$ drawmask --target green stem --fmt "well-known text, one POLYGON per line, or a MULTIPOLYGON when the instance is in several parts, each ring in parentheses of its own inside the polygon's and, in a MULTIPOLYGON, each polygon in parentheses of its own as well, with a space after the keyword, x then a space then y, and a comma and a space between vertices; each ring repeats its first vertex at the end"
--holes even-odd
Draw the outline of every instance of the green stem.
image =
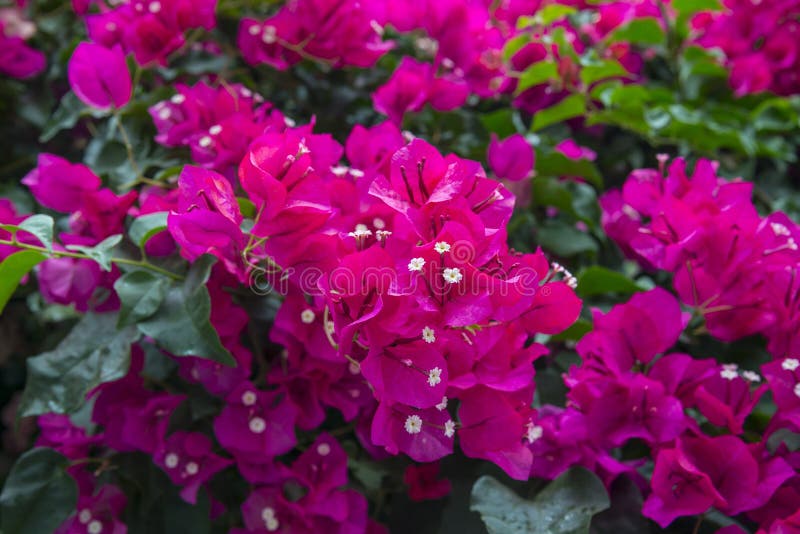
MULTIPOLYGON (((44 247, 22 243, 18 242, 15 238, 11 240, 4 240, 0 239, 0 245, 10 245, 21 249, 34 251, 50 255, 54 257, 62 257, 80 259, 93 259, 89 256, 78 252, 66 251, 51 251, 44 247)), ((111 258, 111 262, 143 268, 166 276, 174 280, 181 280, 185 277, 157 266, 149 262, 144 259, 136 260, 125 258, 111 258)))

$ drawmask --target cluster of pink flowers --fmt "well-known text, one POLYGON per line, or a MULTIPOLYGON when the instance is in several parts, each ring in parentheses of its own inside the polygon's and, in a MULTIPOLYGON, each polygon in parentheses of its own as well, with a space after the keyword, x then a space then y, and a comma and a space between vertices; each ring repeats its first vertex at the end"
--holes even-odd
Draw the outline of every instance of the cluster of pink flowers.
MULTIPOLYGON (((634 170, 621 191, 608 192, 601 200, 604 228, 626 253, 647 267, 674 272, 674 286, 680 299, 703 317, 707 331, 724 342, 755 334, 765 335, 774 360, 761 366, 767 384, 760 386, 761 376, 752 370, 740 370, 737 365, 694 359, 682 353, 653 357, 673 345, 689 317, 681 318, 677 302, 662 290, 638 296, 605 317, 595 317, 595 329, 577 345, 586 363, 570 376, 572 397, 586 389, 586 393, 573 399, 576 405, 590 410, 600 389, 590 385, 594 374, 605 389, 611 386, 610 378, 637 368, 646 392, 632 409, 634 418, 649 418, 652 432, 636 435, 654 446, 655 468, 651 482, 652 490, 643 512, 665 526, 677 516, 697 514, 712 506, 732 516, 745 512, 767 532, 781 532, 800 521, 796 506, 800 481, 797 454, 782 444, 771 454, 766 445, 770 436, 781 429, 800 433, 800 363, 798 277, 800 228, 780 211, 762 218, 751 202, 752 184, 738 180, 728 181, 716 175, 714 162, 698 160, 692 176, 687 174, 685 161, 677 159, 667 168, 634 170), (747 443, 741 440, 744 421, 765 391, 770 390, 777 409, 759 443, 747 443), (705 436, 695 421, 683 415, 686 409, 695 409, 710 425, 725 429, 726 435, 705 436), (662 338, 642 340, 635 330, 662 333, 662 338), (601 331, 615 313, 615 330, 606 336, 601 331), (631 315, 623 316, 624 308, 631 308, 631 315)), ((623 419, 610 415, 611 403, 599 412, 617 426, 623 419)), ((601 403, 610 399, 606 390, 601 403)))
POLYGON ((27 45, 25 41, 34 34, 36 29, 34 24, 23 19, 21 11, 18 7, 2 7, 0 11, 0 74, 16 78, 27 78, 37 75, 45 69, 46 59, 43 53, 27 45))
POLYGON ((126 52, 132 52, 137 62, 141 65, 166 64, 170 55, 182 47, 186 41, 184 34, 189 30, 200 28, 211 31, 216 25, 215 11, 217 0, 126 0, 112 3, 113 7, 108 7, 105 2, 89 0, 73 0, 73 7, 78 14, 85 16, 87 30, 91 40, 108 48, 120 45, 126 52))
POLYGON ((705 160, 698 161, 692 175, 687 174, 685 160, 677 159, 666 169, 640 169, 631 173, 622 190, 609 192, 601 198, 604 229, 628 255, 641 261, 644 266, 674 272, 674 286, 681 300, 704 316, 707 330, 716 337, 727 342, 758 333, 767 337, 769 350, 776 359, 800 353, 800 301, 797 297, 800 227, 780 211, 760 217, 751 200, 752 183, 737 180, 729 181, 716 175, 716 164, 705 160))
POLYGON ((281 131, 293 122, 258 95, 241 85, 222 83, 214 86, 202 81, 192 86, 176 85, 177 93, 169 99, 158 103, 149 110, 158 131, 156 142, 168 147, 188 147, 195 162, 204 167, 215 170, 231 178, 235 178, 237 168, 251 142, 266 131, 281 131))
POLYGON ((724 0, 724 11, 702 13, 694 18, 693 25, 698 34, 697 43, 709 48, 719 48, 724 52, 726 65, 730 68, 730 83, 736 94, 741 95, 769 90, 781 95, 791 95, 800 92, 800 20, 800 4, 795 0, 776 0, 765 2, 754 0, 724 0))

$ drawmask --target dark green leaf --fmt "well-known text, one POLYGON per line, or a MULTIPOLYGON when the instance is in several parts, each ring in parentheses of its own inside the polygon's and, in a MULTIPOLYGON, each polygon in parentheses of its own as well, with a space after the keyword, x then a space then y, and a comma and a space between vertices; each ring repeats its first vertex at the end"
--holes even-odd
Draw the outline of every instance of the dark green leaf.
POLYGON ((596 252, 598 249, 598 243, 587 233, 579 230, 573 226, 562 223, 550 223, 539 228, 536 237, 539 244, 545 249, 559 256, 568 257, 587 252, 596 252))
POLYGON ((607 39, 608 42, 625 42, 642 45, 657 45, 665 43, 665 34, 660 22, 654 18, 649 17, 635 19, 613 32, 607 39))
POLYGON ((239 207, 241 213, 243 217, 248 218, 254 218, 257 214, 256 206, 251 200, 245 197, 236 197, 237 203, 239 207))
POLYGON ((147 271, 136 270, 128 273, 119 278, 114 284, 114 288, 118 295, 121 303, 119 314, 119 326, 125 326, 133 324, 149 317, 159 308, 165 296, 171 281, 164 277, 153 274, 147 271))
POLYGON ((543 154, 537 153, 535 168, 537 176, 544 176, 563 177, 568 176, 581 177, 594 185, 601 190, 603 185, 602 178, 594 164, 589 159, 573 159, 568 157, 560 152, 553 151, 543 154))
POLYGON ((33 267, 48 258, 44 254, 34 251, 24 250, 12 254, 0 263, 0 314, 2 312, 22 279, 33 267))
POLYGON ((568 96, 556 104, 548 108, 538 111, 534 116, 533 123, 531 127, 531 131, 537 131, 553 124, 583 115, 586 110, 586 106, 585 97, 580 94, 573 94, 568 96))
POLYGON ((25 453, 13 466, 0 496, 0 509, 2 513, 2 533, 7 534, 51 534, 74 511, 77 504, 78 494, 77 484, 66 471, 69 462, 66 458, 51 448, 35 448, 25 453))
POLYGON ((529 88, 549 81, 558 79, 558 67, 556 63, 552 61, 545 60, 533 64, 524 70, 520 76, 516 90, 518 94, 529 88))
POLYGON ((40 143, 49 141, 59 133, 60 131, 73 128, 77 123, 86 107, 72 91, 68 91, 61 100, 58 107, 46 123, 42 132, 39 138, 40 143))
POLYGON ((567 471, 552 482, 531 501, 525 500, 490 476, 482 476, 473 486, 471 509, 480 513, 490 534, 588 534, 591 519, 593 515, 608 508, 610 504, 606 490, 599 478, 585 468, 577 467, 567 471))
POLYGON ((140 216, 133 221, 129 229, 129 237, 138 247, 144 247, 148 240, 156 234, 166 229, 167 225, 168 212, 155 212, 140 216))
POLYGON ((30 233, 36 237, 42 244, 46 248, 52 252, 54 219, 48 215, 36 214, 27 218, 19 224, 1 224, 0 228, 7 230, 13 233, 22 230, 30 233))
POLYGON ((562 332, 551 337, 551 340, 559 342, 567 340, 578 341, 587 333, 593 329, 592 323, 584 319, 580 318, 568 328, 562 332))
POLYGON ((609 293, 631 294, 643 290, 635 282, 627 277, 623 274, 598 265, 593 265, 582 271, 578 276, 578 282, 577 293, 584 298, 595 295, 609 293))
POLYGON ((81 407, 87 392, 102 383, 115 380, 123 376, 128 370, 131 344, 137 340, 139 335, 135 328, 130 327, 118 331, 116 326, 118 318, 116 313, 95 314, 89 312, 80 321, 55 349, 27 360, 28 373, 26 386, 20 405, 20 416, 37 415, 50 412, 57 413, 72 413, 81 407))
POLYGON ((580 78, 583 84, 587 86, 599 81, 611 78, 631 76, 630 74, 618 61, 611 59, 606 59, 599 63, 585 66, 581 68, 580 74, 580 78))
POLYGON ((793 432, 787 428, 782 428, 771 434, 767 441, 767 448, 773 455, 781 445, 785 445, 788 451, 793 452, 800 450, 800 433, 793 432))
POLYGON ((122 234, 117 234, 109 237, 92 247, 77 245, 67 245, 67 249, 81 252, 97 262, 105 271, 111 271, 113 249, 122 241, 122 234))
POLYGON ((217 333, 209 321, 210 313, 210 298, 205 285, 215 258, 206 255, 195 261, 182 285, 175 285, 169 289, 159 309, 147 320, 137 324, 142 333, 155 339, 161 347, 177 356, 195 356, 210 359, 228 365, 233 365, 235 361, 227 349, 223 346, 217 333))

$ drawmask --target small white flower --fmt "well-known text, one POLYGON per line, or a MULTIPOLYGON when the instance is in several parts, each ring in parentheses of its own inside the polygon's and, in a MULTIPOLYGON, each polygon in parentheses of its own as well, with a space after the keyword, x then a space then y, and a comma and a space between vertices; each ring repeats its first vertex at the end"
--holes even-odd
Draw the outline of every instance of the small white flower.
POLYGON ((263 433, 266 428, 265 420, 259 417, 253 417, 249 422, 249 427, 250 431, 256 434, 263 433))
POLYGON ((434 247, 435 251, 441 254, 450 251, 451 247, 449 243, 443 241, 435 243, 434 247))
POLYGON ((784 225, 780 223, 772 222, 770 226, 773 232, 777 236, 790 236, 791 234, 788 228, 784 225))
POLYGON ((91 511, 88 509, 82 509, 78 515, 78 520, 79 518, 80 523, 85 524, 89 523, 90 520, 91 522, 92 516, 91 511))
POLYGON ((276 42, 277 38, 276 27, 268 25, 263 27, 262 41, 266 44, 272 44, 276 42))
POLYGON ((418 257, 417 258, 413 258, 409 261, 408 266, 409 271, 413 272, 415 271, 419 272, 423 269, 426 262, 424 258, 418 257))
POLYGON ((155 14, 161 11, 161 6, 160 2, 156 1, 149 3, 148 9, 151 13, 155 14))
POLYGON ((335 333, 335 325, 332 321, 328 321, 325 325, 324 327, 327 334, 331 334, 335 333))
POLYGON ((738 374, 735 368, 727 367, 720 372, 720 376, 725 379, 729 380, 733 380, 738 377, 738 374))
POLYGON ((436 405, 435 406, 437 410, 442 411, 446 409, 447 407, 448 402, 448 398, 444 395, 440 403, 436 405))
POLYGON ((434 387, 442 382, 441 375, 442 371, 439 367, 435 367, 429 371, 427 381, 430 386, 434 387))
POLYGON ((373 225, 376 229, 380 230, 385 228, 385 221, 382 219, 377 217, 373 219, 373 225))
POLYGON ((172 113, 170 108, 166 106, 163 106, 158 112, 158 117, 162 120, 167 120, 171 117, 171 113, 172 113))
POLYGON ((800 383, 797 383, 794 387, 793 391, 796 396, 799 397, 800 397, 800 383))
POLYGON ((331 451, 331 446, 326 443, 322 443, 318 445, 317 449, 317 453, 322 456, 327 456, 331 451))
POLYGON ((215 124, 210 127, 208 131, 210 135, 215 136, 222 132, 222 126, 218 124, 215 124))
POLYGON ((793 358, 788 358, 782 361, 781 366, 783 370, 794 371, 800 367, 800 360, 793 358))
POLYGON ((271 532, 275 531, 279 528, 280 524, 278 520, 274 518, 267 520, 265 522, 266 529, 271 532))
POLYGON ((527 430, 525 438, 530 442, 528 443, 533 443, 542 437, 543 433, 543 429, 540 425, 535 425, 532 423, 527 424, 527 430))
POLYGON ((270 507, 265 507, 262 511, 261 517, 264 522, 266 529, 271 532, 275 531, 279 528, 280 524, 275 515, 275 511, 270 507))
POLYGON ((463 279, 463 275, 459 268, 445 268, 443 272, 443 277, 446 282, 450 284, 454 284, 459 282, 463 279))
MULTIPOLYGON (((253 95, 252 91, 245 87, 243 87, 240 92, 243 97, 248 98, 252 97, 253 95)), ((251 27, 250 31, 252 34, 252 28, 254 27, 251 27)), ((256 31, 257 35, 258 31, 256 31)))
POLYGON ((364 176, 365 175, 364 171, 363 171, 359 169, 355 169, 351 168, 350 170, 350 174, 354 177, 356 178, 360 178, 364 176))
POLYGON ((296 120, 295 122, 292 118, 285 116, 284 119, 286 126, 291 128, 295 126, 296 126, 296 120))
POLYGON ((405 430, 410 434, 417 434, 421 432, 422 426, 422 422, 421 418, 417 415, 409 415, 406 420, 404 426, 405 430))
POLYGON ((451 420, 449 420, 445 422, 444 427, 444 433, 446 437, 451 438, 454 436, 455 430, 455 423, 451 420))
POLYGON ((170 99, 171 102, 176 105, 180 105, 185 102, 186 98, 183 94, 180 93, 173 95, 170 99))
POLYGON ((172 469, 176 467, 179 463, 179 456, 174 453, 168 453, 165 458, 165 464, 167 468, 172 469))
POLYGON ((103 526, 101 522, 97 520, 93 520, 88 524, 87 529, 88 534, 100 534, 103 530, 103 526))
POLYGON ((257 395, 252 391, 248 391, 243 392, 241 399, 242 403, 246 406, 252 406, 256 404, 257 400, 257 395))
POLYGON ((427 343, 434 343, 436 340, 435 332, 430 326, 425 326, 422 331, 422 339, 427 343))
POLYGON ((316 317, 315 313, 311 308, 301 311, 301 321, 305 324, 309 324, 313 323, 316 317))
POLYGON ((261 516, 264 521, 271 518, 274 519, 275 517, 275 512, 273 508, 269 507, 265 507, 262 511, 261 516))
POLYGON ((348 235, 355 238, 362 238, 367 237, 372 235, 372 231, 365 226, 367 225, 359 224, 354 231, 349 233, 348 235))
POLYGON ((198 143, 200 147, 204 148, 208 148, 213 143, 213 139, 209 136, 204 136, 199 139, 198 143))
POLYGON ((761 381, 761 377, 755 372, 753 371, 747 370, 742 372, 742 377, 746 380, 747 380, 751 382, 757 383, 761 381))
POLYGON ((249 26, 248 32, 252 35, 254 36, 259 34, 263 31, 262 30, 260 26, 256 24, 249 26))
POLYGON ((185 470, 187 474, 191 476, 196 475, 199 471, 199 467, 197 463, 193 462, 188 462, 185 467, 185 470))
POLYGON ((348 172, 349 168, 345 166, 339 165, 331 167, 331 171, 335 176, 340 178, 345 176, 348 172))

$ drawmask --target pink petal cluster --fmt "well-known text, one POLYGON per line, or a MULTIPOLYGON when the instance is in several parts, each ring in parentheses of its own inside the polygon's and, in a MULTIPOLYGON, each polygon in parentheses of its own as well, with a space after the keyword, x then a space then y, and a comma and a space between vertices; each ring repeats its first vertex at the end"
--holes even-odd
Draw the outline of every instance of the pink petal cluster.
POLYGON ((181 48, 186 41, 184 35, 188 30, 199 29, 212 30, 216 25, 215 11, 217 0, 125 0, 110 4, 114 7, 109 7, 103 2, 96 2, 100 12, 87 13, 82 7, 76 11, 84 15, 89 37, 93 41, 109 49, 119 44, 125 52, 132 52, 137 62, 142 66, 159 65, 166 65, 171 54, 181 48))
POLYGON ((240 24, 237 42, 245 60, 252 65, 265 64, 283 70, 307 58, 329 63, 336 67, 352 66, 365 68, 371 66, 384 54, 393 47, 393 42, 381 40, 388 6, 384 1, 368 2, 353 0, 298 0, 289 2, 271 17, 264 20, 244 18, 240 24))
POLYGON ((738 96, 765 91, 771 91, 781 95, 791 95, 800 92, 800 43, 798 39, 800 7, 794 0, 777 0, 770 2, 758 3, 747 0, 725 0, 723 4, 725 9, 718 12, 703 13, 694 17, 693 26, 698 35, 696 41, 704 47, 721 49, 724 53, 726 66, 730 69, 730 85, 738 96))
POLYGON ((681 300, 697 309, 705 317, 707 330, 716 337, 729 342, 758 332, 768 339, 770 352, 777 358, 800 352, 800 312, 797 295, 800 228, 783 213, 777 212, 765 217, 757 213, 751 199, 752 184, 737 180, 729 181, 717 176, 714 163, 704 160, 697 161, 693 174, 688 174, 684 160, 676 159, 666 170, 640 169, 631 173, 622 190, 608 192, 600 200, 603 211, 602 221, 605 230, 627 254, 645 265, 674 273, 674 286, 681 300))

